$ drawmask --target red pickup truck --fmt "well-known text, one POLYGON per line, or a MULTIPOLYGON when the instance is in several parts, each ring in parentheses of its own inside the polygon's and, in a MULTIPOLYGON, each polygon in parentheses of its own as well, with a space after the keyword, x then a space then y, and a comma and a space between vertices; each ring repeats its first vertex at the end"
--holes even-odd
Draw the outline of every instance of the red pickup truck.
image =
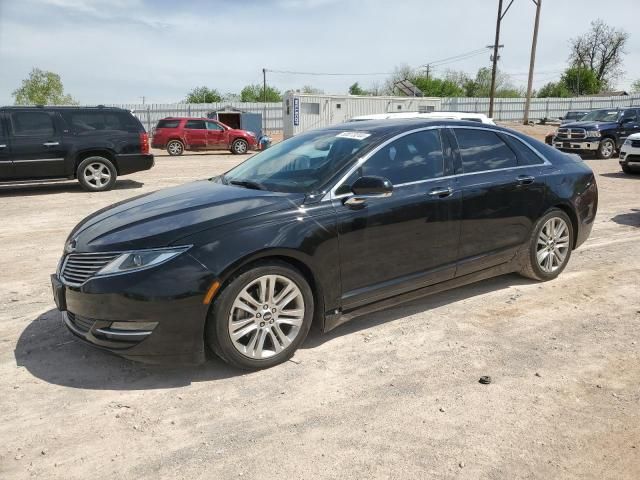
POLYGON ((171 117, 159 121, 153 133, 152 144, 154 148, 166 149, 169 155, 175 156, 182 155, 185 150, 229 150, 235 154, 245 154, 251 149, 256 149, 258 143, 255 133, 238 129, 233 129, 223 123, 207 118, 193 118, 171 117))

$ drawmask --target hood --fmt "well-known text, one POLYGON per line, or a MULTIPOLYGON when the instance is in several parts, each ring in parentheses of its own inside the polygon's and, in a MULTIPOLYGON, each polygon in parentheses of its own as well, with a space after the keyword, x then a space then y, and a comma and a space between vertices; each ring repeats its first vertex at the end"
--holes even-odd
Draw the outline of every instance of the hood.
POLYGON ((583 128, 587 130, 604 130, 611 129, 619 127, 618 126, 617 122, 609 122, 587 121, 580 121, 576 122, 572 122, 565 124, 561 125, 561 128, 583 128))
POLYGON ((231 135, 246 136, 251 136, 249 132, 249 131, 241 129, 235 129, 231 128, 227 132, 231 135))
POLYGON ((304 200, 305 195, 254 190, 236 186, 228 186, 207 180, 203 180, 143 195, 110 206, 98 211, 81 221, 70 234, 69 239, 75 240, 75 249, 79 252, 112 251, 145 248, 156 248, 170 245, 181 237, 238 220, 280 210, 299 207, 304 200))

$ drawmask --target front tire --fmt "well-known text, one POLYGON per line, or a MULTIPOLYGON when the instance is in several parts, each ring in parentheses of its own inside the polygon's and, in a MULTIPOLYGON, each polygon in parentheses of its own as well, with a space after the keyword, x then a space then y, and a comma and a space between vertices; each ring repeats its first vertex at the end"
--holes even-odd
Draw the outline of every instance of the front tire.
POLYGON ((232 143, 231 152, 234 154, 245 154, 248 152, 249 146, 247 141, 242 139, 237 139, 232 143))
POLYGON ((527 248, 523 253, 520 274, 528 278, 541 281, 546 281, 556 278, 565 268, 570 258, 574 239, 573 227, 570 219, 566 213, 559 209, 552 209, 536 222, 527 248))
POLYGON ((241 369, 251 370, 271 367, 286 361, 291 357, 307 336, 313 319, 314 305, 313 294, 308 283, 302 274, 287 264, 278 261, 256 265, 233 278, 224 288, 215 301, 208 319, 206 329, 206 341, 210 348, 222 359, 231 365, 241 369))
POLYGON ((180 156, 183 154, 184 150, 184 146, 182 142, 178 140, 172 140, 170 141, 169 141, 166 148, 169 155, 174 156, 180 156))
POLYGON ((638 173, 632 169, 632 168, 627 165, 622 165, 621 167, 623 172, 627 174, 633 174, 638 173))
POLYGON ((597 159, 608 159, 612 158, 615 152, 615 144, 613 140, 609 138, 605 138, 601 141, 596 153, 597 159))
POLYGON ((94 192, 110 190, 115 184, 117 176, 117 170, 111 161, 101 156, 92 156, 83 160, 78 166, 76 172, 76 176, 80 184, 85 190, 94 192))

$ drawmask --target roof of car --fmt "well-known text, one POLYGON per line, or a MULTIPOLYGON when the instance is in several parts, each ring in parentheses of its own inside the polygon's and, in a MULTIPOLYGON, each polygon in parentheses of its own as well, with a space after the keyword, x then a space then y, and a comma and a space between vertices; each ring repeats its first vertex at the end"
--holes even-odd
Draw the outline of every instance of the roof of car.
POLYGON ((430 119, 424 118, 405 118, 402 119, 368 120, 353 122, 349 122, 325 127, 325 130, 358 131, 366 131, 378 133, 396 133, 413 130, 421 127, 432 126, 463 126, 488 128, 501 130, 502 128, 494 125, 481 123, 473 121, 455 120, 440 118, 434 118, 430 119))
POLYGON ((0 107, 0 109, 17 110, 75 110, 102 110, 119 111, 123 111, 127 112, 128 110, 117 107, 112 107, 100 105, 96 106, 68 106, 46 105, 35 105, 19 106, 6 106, 0 107))

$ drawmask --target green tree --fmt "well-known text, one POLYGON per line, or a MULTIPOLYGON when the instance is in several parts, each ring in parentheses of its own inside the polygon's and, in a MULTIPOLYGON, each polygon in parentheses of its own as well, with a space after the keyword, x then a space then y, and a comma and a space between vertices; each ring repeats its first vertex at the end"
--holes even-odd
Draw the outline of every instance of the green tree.
POLYGON ((282 97, 280 91, 273 87, 267 85, 266 92, 266 98, 263 90, 263 86, 258 84, 244 86, 240 94, 241 102, 278 102, 282 101, 282 97))
POLYGON ((464 96, 465 93, 464 88, 450 80, 432 77, 428 78, 424 76, 413 78, 412 83, 418 87, 425 96, 436 97, 455 97, 464 96))
POLYGON ((353 83, 349 88, 349 94, 352 95, 367 95, 367 92, 361 87, 360 86, 358 82, 353 83))
POLYGON ((585 67, 571 67, 566 70, 562 76, 560 82, 573 96, 588 95, 596 94, 600 91, 602 86, 596 75, 596 73, 590 69, 585 67))
POLYGON ((563 82, 547 82, 537 93, 537 97, 541 98, 554 97, 570 97, 571 93, 563 82))
POLYGON ((623 57, 626 52, 625 49, 629 36, 628 32, 609 26, 603 20, 599 19, 591 22, 591 29, 584 34, 570 40, 571 51, 569 61, 572 66, 585 67, 593 72, 601 87, 607 87, 623 74, 623 57))
POLYGON ((324 90, 316 88, 310 85, 304 85, 300 91, 304 94, 308 94, 319 95, 324 94, 324 90))
MULTIPOLYGON (((486 67, 481 67, 477 73, 475 79, 466 81, 464 85, 466 96, 471 97, 489 97, 491 92, 491 79, 492 73, 490 68, 486 67)), ((508 75, 497 70, 496 76, 495 89, 495 96, 499 98, 514 98, 524 96, 524 92, 517 88, 512 84, 508 75)))
POLYGON ((193 88, 187 95, 185 102, 188 103, 217 103, 222 101, 222 97, 219 92, 215 89, 210 89, 206 86, 202 86, 193 88))
POLYGON ((14 96, 16 105, 77 105, 78 103, 69 95, 64 93, 64 89, 59 75, 55 73, 34 68, 30 73, 29 78, 22 80, 22 86, 14 91, 12 94, 14 96))
POLYGON ((640 93, 640 79, 636 79, 631 85, 631 92, 634 93, 640 93))

